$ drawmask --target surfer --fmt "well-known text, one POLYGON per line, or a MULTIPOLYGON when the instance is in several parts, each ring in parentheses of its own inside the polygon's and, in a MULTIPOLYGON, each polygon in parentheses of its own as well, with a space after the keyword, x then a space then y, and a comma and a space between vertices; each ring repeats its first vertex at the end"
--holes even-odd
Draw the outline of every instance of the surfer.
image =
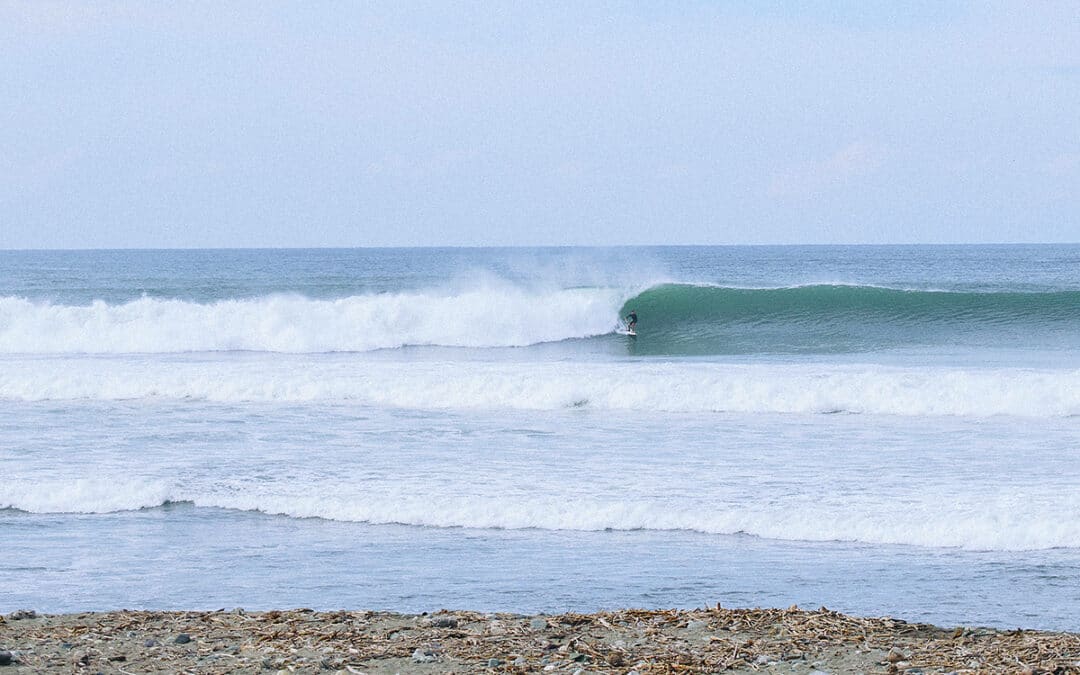
POLYGON ((631 310, 625 319, 627 324, 627 330, 632 333, 636 332, 635 329, 637 321, 637 315, 635 310, 631 310))

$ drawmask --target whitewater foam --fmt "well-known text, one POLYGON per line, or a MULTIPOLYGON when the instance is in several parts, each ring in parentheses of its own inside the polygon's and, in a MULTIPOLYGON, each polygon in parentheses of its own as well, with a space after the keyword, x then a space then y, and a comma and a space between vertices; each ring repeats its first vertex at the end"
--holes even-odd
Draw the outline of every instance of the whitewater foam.
POLYGON ((623 293, 613 289, 566 289, 539 291, 501 285, 459 290, 363 295, 331 300, 318 300, 288 295, 200 303, 171 299, 143 298, 118 305, 97 301, 85 306, 55 305, 14 297, 0 297, 0 353, 57 354, 163 353, 241 350, 298 353, 375 350, 412 345, 433 345, 471 347, 514 347, 608 333, 616 322, 623 293))
POLYGON ((226 403, 256 401, 274 402, 347 401, 358 404, 423 409, 501 409, 552 410, 577 407, 661 412, 820 413, 838 412, 914 416, 926 415, 1054 417, 1080 415, 1080 370, 1006 368, 894 367, 876 365, 778 364, 745 365, 691 362, 572 362, 388 361, 338 355, 334 357, 268 355, 262 358, 169 359, 116 356, 5 358, 0 376, 0 399, 23 401, 66 400, 190 399, 226 403))
POLYGON ((96 514, 145 509, 183 501, 196 507, 259 512, 269 515, 353 522, 443 528, 567 530, 576 531, 632 530, 689 531, 721 535, 743 534, 768 539, 794 541, 846 541, 870 544, 1011 551, 1080 547, 1080 522, 1073 517, 1080 508, 1080 501, 1073 495, 1042 496, 1006 490, 990 495, 924 493, 908 495, 901 510, 892 499, 869 500, 865 497, 776 497, 755 503, 731 504, 693 499, 629 499, 619 496, 585 497, 578 494, 534 495, 525 499, 509 496, 441 494, 431 485, 421 494, 400 489, 385 493, 331 485, 308 484, 302 494, 287 487, 249 486, 221 491, 171 487, 159 480, 99 480, 79 479, 15 487, 9 484, 0 489, 0 506, 35 513, 77 513, 96 514))
POLYGON ((127 478, 113 475, 99 478, 55 479, 40 479, 16 481, 5 481, 0 490, 0 508, 10 508, 33 513, 94 513, 98 514, 158 507, 170 500, 170 487, 164 481, 153 479, 127 478))

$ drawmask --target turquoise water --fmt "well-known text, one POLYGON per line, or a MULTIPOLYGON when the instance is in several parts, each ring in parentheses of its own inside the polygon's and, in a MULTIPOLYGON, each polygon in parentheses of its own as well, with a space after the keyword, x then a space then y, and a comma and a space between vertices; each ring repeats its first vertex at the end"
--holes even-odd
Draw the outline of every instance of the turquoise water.
POLYGON ((618 606, 812 606, 938 622, 1075 629, 1080 617, 1080 468, 1080 246, 996 246, 992 247, 706 247, 579 249, 466 249, 0 252, 0 535, 0 571, 11 581, 0 610, 68 611, 111 608, 358 607, 420 611, 446 607, 522 611, 586 610, 618 606), (630 308, 640 315, 637 339, 613 332, 630 308))

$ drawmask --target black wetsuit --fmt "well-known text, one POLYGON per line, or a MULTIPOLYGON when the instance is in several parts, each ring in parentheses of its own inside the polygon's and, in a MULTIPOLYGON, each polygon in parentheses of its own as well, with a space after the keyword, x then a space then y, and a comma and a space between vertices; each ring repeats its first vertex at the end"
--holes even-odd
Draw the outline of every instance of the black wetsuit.
POLYGON ((637 321, 637 317, 636 312, 632 312, 627 316, 628 322, 628 329, 633 329, 636 325, 637 321))

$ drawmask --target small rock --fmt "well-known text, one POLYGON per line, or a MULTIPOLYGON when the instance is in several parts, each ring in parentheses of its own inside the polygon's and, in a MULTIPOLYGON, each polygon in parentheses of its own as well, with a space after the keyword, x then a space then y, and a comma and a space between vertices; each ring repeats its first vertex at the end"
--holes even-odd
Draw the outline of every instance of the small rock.
POLYGON ((519 656, 513 661, 513 665, 518 666, 524 666, 527 664, 527 660, 523 656, 519 656))
POLYGON ((502 664, 501 660, 497 658, 490 658, 488 661, 488 666, 493 668, 497 667, 502 664))
POLYGON ((768 665, 772 660, 771 658, 763 654, 756 657, 754 664, 757 665, 768 665))
POLYGON ((458 625, 458 619, 451 617, 438 617, 431 620, 430 625, 437 628, 456 628, 458 625))
POLYGON ((690 620, 686 626, 687 630, 695 631, 704 630, 708 627, 708 622, 701 620, 690 620))
POLYGON ((14 657, 10 651, 2 650, 4 651, 0 651, 0 666, 5 666, 13 664, 14 657))
POLYGON ((417 648, 412 654, 412 661, 416 663, 429 663, 437 661, 437 655, 433 652, 417 648))
POLYGON ((8 615, 8 619, 14 620, 35 619, 37 618, 37 614, 35 610, 20 609, 15 611, 8 615))
POLYGON ((924 675, 924 671, 920 668, 910 668, 905 671, 906 675, 924 675))
POLYGON ((113 662, 125 662, 127 659, 126 655, 121 654, 119 655, 115 655, 108 657, 108 661, 113 662))
POLYGON ((545 619, 539 618, 533 618, 529 624, 530 629, 535 630, 543 630, 548 627, 548 623, 545 619))
POLYGON ((889 652, 886 657, 886 661, 889 663, 896 663, 907 660, 908 657, 900 650, 894 647, 889 652))
POLYGON ((158 641, 154 639, 147 639, 144 643, 144 647, 151 648, 155 647, 159 645, 158 641))
POLYGON ((614 651, 607 654, 606 659, 605 659, 610 666, 617 667, 622 666, 625 662, 623 655, 619 651, 614 651))
POLYGON ((174 640, 174 644, 186 644, 192 641, 191 637, 187 633, 178 634, 174 640))

